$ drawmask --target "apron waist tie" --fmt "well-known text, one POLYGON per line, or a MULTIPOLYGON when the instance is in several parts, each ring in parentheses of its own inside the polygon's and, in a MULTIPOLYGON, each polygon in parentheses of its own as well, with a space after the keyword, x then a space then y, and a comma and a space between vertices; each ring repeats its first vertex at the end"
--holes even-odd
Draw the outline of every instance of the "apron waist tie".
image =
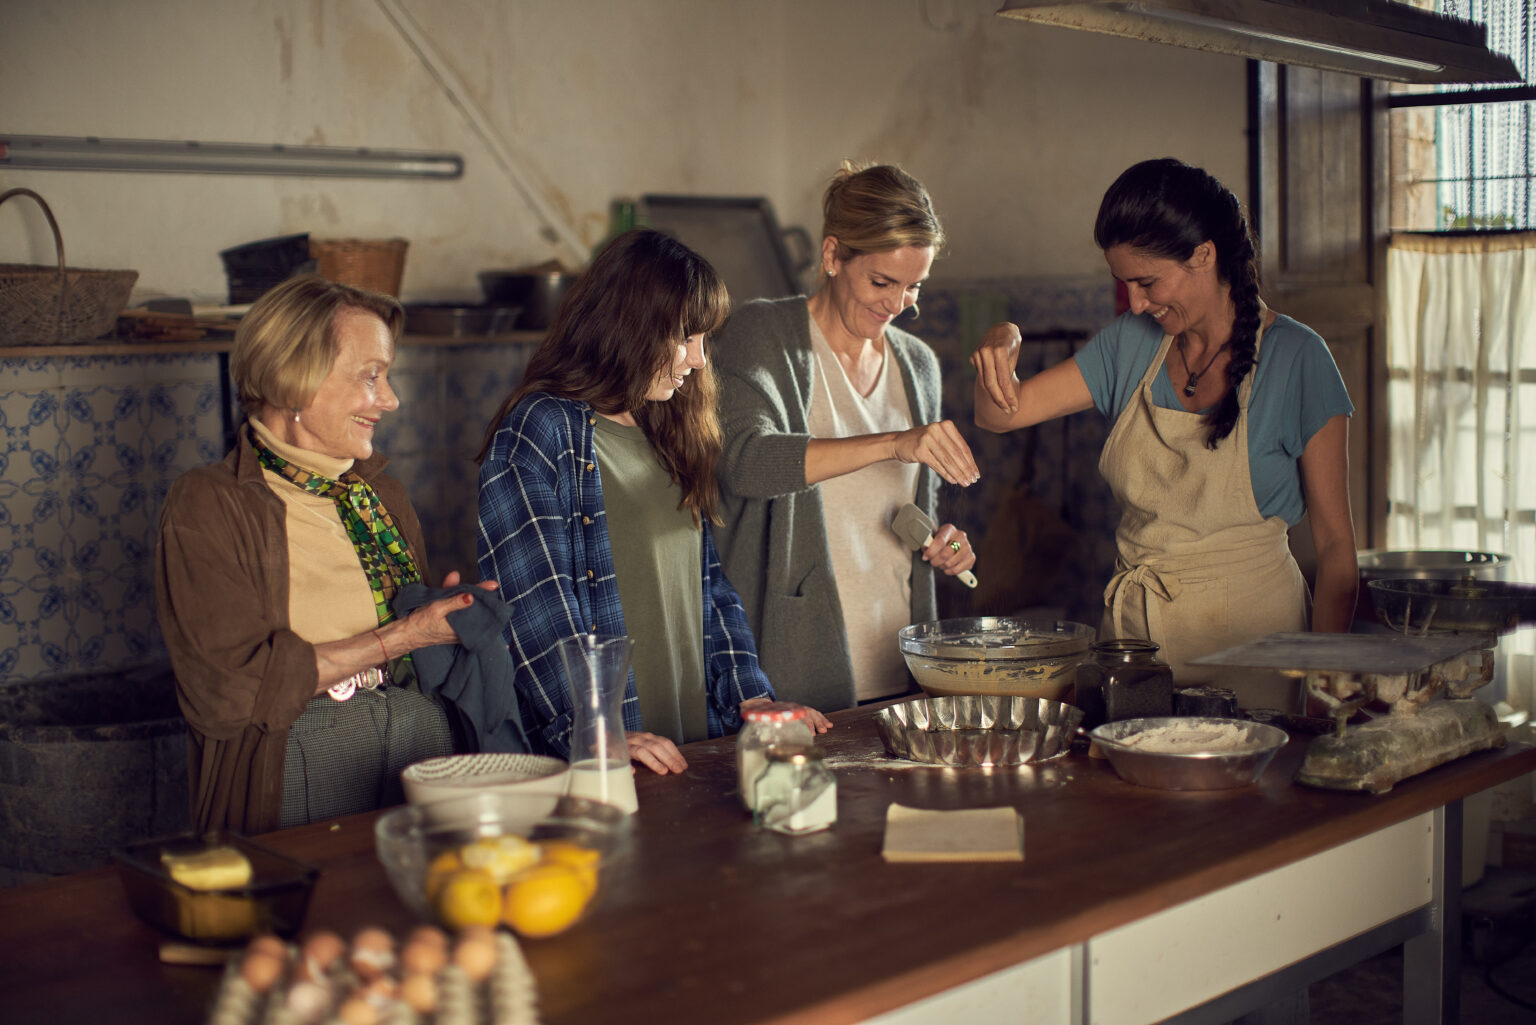
POLYGON ((1148 564, 1141 564, 1116 572, 1105 588, 1104 599, 1116 637, 1125 637, 1131 635, 1125 611, 1127 592, 1133 588, 1139 588, 1142 594, 1142 603, 1149 636, 1161 637, 1160 602, 1148 601, 1149 594, 1166 602, 1176 600, 1182 592, 1182 584, 1178 577, 1170 573, 1165 576, 1148 564))

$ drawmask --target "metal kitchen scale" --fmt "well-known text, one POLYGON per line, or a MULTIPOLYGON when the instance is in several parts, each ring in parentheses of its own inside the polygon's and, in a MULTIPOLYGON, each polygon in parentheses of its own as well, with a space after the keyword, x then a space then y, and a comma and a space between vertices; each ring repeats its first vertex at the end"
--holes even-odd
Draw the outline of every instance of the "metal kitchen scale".
POLYGON ((1491 707, 1471 696, 1492 679, 1497 636, 1536 622, 1536 587, 1470 578, 1458 580, 1388 579, 1368 582, 1378 619, 1395 633, 1329 634, 1307 633, 1275 634, 1192 661, 1205 665, 1276 670, 1303 679, 1306 692, 1332 712, 1336 729, 1311 741, 1295 780, 1320 788, 1385 792, 1399 781, 1476 751, 1504 747, 1506 737, 1491 707), (1375 717, 1358 725, 1347 721, 1361 709, 1375 717))

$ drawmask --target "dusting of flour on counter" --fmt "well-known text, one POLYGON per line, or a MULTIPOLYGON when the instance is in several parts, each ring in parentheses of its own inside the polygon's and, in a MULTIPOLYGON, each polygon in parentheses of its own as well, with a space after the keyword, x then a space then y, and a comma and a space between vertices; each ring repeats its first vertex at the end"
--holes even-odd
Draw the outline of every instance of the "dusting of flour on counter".
POLYGON ((1234 723, 1213 724, 1172 724, 1155 727, 1119 740, 1122 745, 1151 753, 1168 754, 1224 753, 1237 753, 1262 746, 1260 742, 1251 737, 1245 725, 1234 723))
POLYGON ((882 751, 878 754, 828 754, 823 761, 824 766, 835 771, 845 769, 860 769, 867 768, 879 770, 916 768, 941 769, 945 766, 902 758, 892 757, 882 751))

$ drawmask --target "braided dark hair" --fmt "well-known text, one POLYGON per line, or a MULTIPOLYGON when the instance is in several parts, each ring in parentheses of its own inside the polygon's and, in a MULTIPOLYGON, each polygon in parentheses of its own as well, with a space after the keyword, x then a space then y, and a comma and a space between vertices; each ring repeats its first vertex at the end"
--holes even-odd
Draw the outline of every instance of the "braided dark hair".
POLYGON ((1136 163, 1120 175, 1104 196, 1095 222, 1094 240, 1101 249, 1123 244, 1146 254, 1186 262, 1201 243, 1210 240, 1216 248, 1218 278, 1228 286, 1236 314, 1228 346, 1232 355, 1226 370, 1229 389, 1207 417, 1207 446, 1212 449, 1233 430, 1239 413, 1238 387, 1254 365, 1260 309, 1258 264, 1254 240, 1245 215, 1235 195, 1209 173, 1170 157, 1136 163))

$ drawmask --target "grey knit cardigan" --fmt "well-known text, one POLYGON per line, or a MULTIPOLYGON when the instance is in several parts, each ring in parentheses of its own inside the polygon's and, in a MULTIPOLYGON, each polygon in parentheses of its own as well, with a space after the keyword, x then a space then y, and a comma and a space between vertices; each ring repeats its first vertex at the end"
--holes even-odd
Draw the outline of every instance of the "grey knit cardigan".
MULTIPOLYGON (((724 438, 719 472, 725 524, 715 532, 726 574, 739 593, 757 642, 760 662, 780 698, 829 711, 854 705, 855 691, 838 590, 832 575, 821 488, 806 485, 807 416, 816 369, 804 295, 784 299, 751 301, 736 310, 717 337, 711 351, 721 383, 721 421, 724 438)), ((939 420, 941 385, 938 359, 923 341, 891 326, 885 333, 918 425, 939 420)), ((928 621, 936 617, 934 570, 915 551, 912 562, 912 622, 928 621)), ((920 471, 915 503, 936 520, 938 476, 925 465, 920 471)), ((889 529, 889 524, 870 523, 870 530, 889 529)))

